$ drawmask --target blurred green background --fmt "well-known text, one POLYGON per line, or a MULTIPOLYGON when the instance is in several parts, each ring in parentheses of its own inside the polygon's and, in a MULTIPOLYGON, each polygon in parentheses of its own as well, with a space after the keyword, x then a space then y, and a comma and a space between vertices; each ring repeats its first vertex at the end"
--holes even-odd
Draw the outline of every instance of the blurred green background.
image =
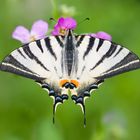
MULTIPOLYGON (((13 75, 8 73, 0 72, 0 140, 76 140, 140 140, 140 88, 139 84, 140 80, 140 72, 139 70, 127 73, 113 78, 106 81, 86 102, 87 120, 87 125, 85 129, 83 126, 83 115, 79 106, 77 106, 70 100, 58 107, 56 115, 56 122, 54 126, 52 123, 52 101, 46 92, 41 89, 38 85, 31 80, 18 76, 13 75)), ((86 21, 78 26, 75 32, 80 34, 90 32, 105 31, 112 35, 113 41, 122 44, 140 56, 140 0, 105 0, 61 0, 57 1, 43 0, 0 0, 0 61, 9 53, 16 48, 20 46, 20 42, 13 40, 11 37, 12 32, 17 25, 23 25, 29 28, 35 20, 42 19, 48 21, 51 29, 55 23, 49 20, 50 17, 58 18, 60 16, 72 16, 80 22, 87 17, 89 17, 91 21, 86 21)))

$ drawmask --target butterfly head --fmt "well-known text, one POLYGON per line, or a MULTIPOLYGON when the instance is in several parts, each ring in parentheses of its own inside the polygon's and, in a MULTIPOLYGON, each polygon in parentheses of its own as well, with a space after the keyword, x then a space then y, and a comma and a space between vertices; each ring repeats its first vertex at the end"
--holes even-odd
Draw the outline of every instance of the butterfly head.
POLYGON ((72 35, 73 30, 72 29, 60 28, 59 31, 59 35, 64 36, 72 35))
POLYGON ((64 18, 65 17, 60 17, 57 22, 55 26, 54 25, 54 30, 52 32, 53 35, 61 35, 65 36, 66 35, 68 30, 72 30, 76 28, 77 24, 76 20, 70 17, 64 18))
POLYGON ((60 28, 59 33, 60 35, 64 36, 65 35, 67 30, 66 29, 60 28))

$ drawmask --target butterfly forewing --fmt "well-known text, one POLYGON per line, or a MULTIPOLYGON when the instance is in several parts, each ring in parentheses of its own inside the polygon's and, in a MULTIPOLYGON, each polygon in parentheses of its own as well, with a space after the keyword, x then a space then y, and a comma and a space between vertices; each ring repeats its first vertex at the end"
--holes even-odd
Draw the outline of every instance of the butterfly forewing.
POLYGON ((120 74, 124 72, 140 68, 140 61, 138 57, 133 53, 127 49, 121 46, 107 40, 106 40, 95 38, 88 36, 84 36, 81 42, 77 47, 79 54, 79 63, 77 76, 82 78, 82 76, 84 80, 87 76, 88 73, 89 75, 88 79, 92 78, 95 79, 100 79, 98 78, 104 79, 120 74), (84 76, 84 72, 85 70, 85 74, 84 76))
POLYGON ((61 50, 62 48, 58 42, 55 37, 51 36, 53 37, 47 37, 47 38, 35 41, 28 44, 26 44, 19 48, 15 50, 2 61, 1 66, 1 70, 13 73, 29 78, 36 80, 49 79, 49 81, 57 81, 62 74, 62 71, 60 65, 59 66, 60 60, 61 50))

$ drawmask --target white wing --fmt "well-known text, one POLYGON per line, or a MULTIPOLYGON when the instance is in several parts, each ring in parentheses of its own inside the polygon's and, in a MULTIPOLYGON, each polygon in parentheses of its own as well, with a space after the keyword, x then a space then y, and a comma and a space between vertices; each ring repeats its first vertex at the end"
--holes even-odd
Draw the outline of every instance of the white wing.
MULTIPOLYGON (((103 80, 122 73, 140 68, 140 59, 133 53, 127 49, 121 46, 109 41, 92 37, 91 37, 87 35, 81 35, 79 36, 75 36, 77 44, 76 45, 78 52, 78 56, 77 77, 76 77, 80 84, 80 85, 77 90, 72 92, 72 98, 75 102, 75 103, 80 105, 81 106, 85 117, 85 98, 90 97, 90 93, 94 90, 96 90, 101 83, 105 81, 103 80), (77 92, 77 94, 74 93, 77 92)), ((86 120, 84 116, 84 125, 86 120)))
POLYGON ((76 36, 77 41, 77 45, 76 45, 78 52, 78 63, 77 78, 80 83, 80 86, 77 92, 78 92, 78 96, 84 97, 86 96, 90 96, 91 91, 98 88, 99 85, 106 79, 111 77, 122 73, 140 68, 140 60, 137 55, 125 48, 121 46, 107 40, 100 39, 88 36, 89 35, 79 35, 81 36, 76 36))
POLYGON ((51 36, 44 39, 39 40, 26 44, 19 48, 15 50, 3 60, 0 66, 0 70, 17 74, 34 80, 42 86, 42 88, 46 89, 48 91, 49 95, 53 97, 54 101, 54 113, 58 103, 63 103, 63 99, 64 100, 68 99, 68 95, 63 95, 61 94, 61 90, 59 87, 59 81, 62 76, 63 76, 61 64, 61 53, 63 46, 63 38, 60 36, 51 36))
POLYGON ((13 73, 29 78, 36 80, 40 80, 44 79, 45 80, 49 79, 57 81, 62 74, 61 68, 59 64, 60 62, 61 56, 60 58, 62 48, 56 38, 56 37, 51 36, 44 39, 39 40, 26 44, 19 48, 15 50, 2 61, 0 68, 1 70, 13 73))
POLYGON ((140 68, 140 59, 133 53, 127 49, 121 46, 107 40, 100 39, 91 37, 90 36, 82 35, 77 38, 78 42, 77 40, 78 57, 79 59, 77 77, 84 83, 90 81, 94 83, 94 80, 102 80, 119 74, 132 70, 140 68))

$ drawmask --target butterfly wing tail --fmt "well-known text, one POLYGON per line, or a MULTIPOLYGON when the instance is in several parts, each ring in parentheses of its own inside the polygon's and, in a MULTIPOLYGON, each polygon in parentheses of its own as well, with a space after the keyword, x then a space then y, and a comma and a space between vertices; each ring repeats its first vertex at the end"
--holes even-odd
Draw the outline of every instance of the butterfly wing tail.
POLYGON ((98 87, 105 81, 103 80, 98 80, 93 84, 92 84, 85 88, 83 88, 77 91, 77 95, 74 94, 71 96, 72 100, 76 103, 74 104, 80 105, 81 108, 84 116, 84 126, 86 126, 86 113, 85 100, 90 97, 90 95, 94 89, 95 90, 99 88, 98 87))

